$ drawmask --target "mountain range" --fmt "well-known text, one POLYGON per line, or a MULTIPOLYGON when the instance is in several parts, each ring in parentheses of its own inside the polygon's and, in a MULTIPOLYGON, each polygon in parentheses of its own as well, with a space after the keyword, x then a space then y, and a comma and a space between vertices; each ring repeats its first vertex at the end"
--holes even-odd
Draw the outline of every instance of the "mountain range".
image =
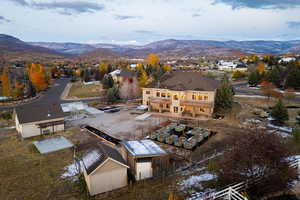
POLYGON ((95 60, 100 59, 112 59, 124 57, 129 58, 140 58, 145 56, 150 53, 155 53, 164 58, 176 58, 188 56, 237 56, 254 53, 259 54, 275 54, 277 55, 287 53, 300 53, 300 40, 284 41, 266 41, 262 40, 254 41, 224 41, 202 40, 177 40, 173 39, 157 41, 144 45, 121 45, 100 43, 96 44, 70 43, 40 42, 24 42, 12 36, 0 34, 0 56, 11 57, 14 59, 21 59, 25 57, 49 59, 58 59, 68 57, 75 57, 81 59, 95 60))

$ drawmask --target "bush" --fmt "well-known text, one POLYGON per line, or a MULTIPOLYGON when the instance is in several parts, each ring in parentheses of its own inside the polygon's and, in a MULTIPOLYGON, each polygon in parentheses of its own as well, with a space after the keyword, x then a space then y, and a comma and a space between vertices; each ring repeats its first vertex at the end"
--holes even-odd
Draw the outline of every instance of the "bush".
POLYGON ((0 118, 6 120, 11 120, 12 118, 12 113, 9 111, 5 111, 0 114, 0 118))
POLYGON ((232 76, 233 79, 238 79, 243 78, 247 76, 246 73, 241 72, 241 71, 238 70, 234 72, 232 76))

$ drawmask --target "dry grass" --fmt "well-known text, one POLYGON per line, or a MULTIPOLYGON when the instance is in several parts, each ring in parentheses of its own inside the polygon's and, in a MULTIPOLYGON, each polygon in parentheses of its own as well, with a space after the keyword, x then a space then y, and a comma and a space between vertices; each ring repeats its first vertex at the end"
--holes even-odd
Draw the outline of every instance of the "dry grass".
POLYGON ((84 85, 80 82, 75 82, 77 83, 72 84, 72 86, 70 89, 68 96, 70 98, 75 98, 73 97, 82 98, 95 97, 99 97, 103 95, 103 90, 101 85, 94 85, 96 84, 88 85, 84 85))
MULTIPOLYGON (((73 194, 76 194, 76 189, 70 181, 59 178, 64 171, 64 167, 73 162, 72 154, 72 150, 68 149, 43 155, 39 153, 33 145, 31 139, 22 141, 15 135, 13 135, 0 140, 0 199, 10 200, 11 199, 28 199, 32 200, 49 199, 74 199, 73 194)), ((71 133, 65 133, 66 136, 71 133)))

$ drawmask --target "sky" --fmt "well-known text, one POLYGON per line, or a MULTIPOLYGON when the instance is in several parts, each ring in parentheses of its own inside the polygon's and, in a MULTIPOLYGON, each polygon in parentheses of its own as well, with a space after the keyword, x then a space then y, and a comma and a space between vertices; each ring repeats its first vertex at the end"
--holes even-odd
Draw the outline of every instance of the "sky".
POLYGON ((199 40, 293 40, 300 39, 300 0, 0 0, 0 33, 14 36, 24 41, 47 42, 105 43, 122 44, 131 44, 135 45, 144 44, 159 40, 170 39, 199 40))

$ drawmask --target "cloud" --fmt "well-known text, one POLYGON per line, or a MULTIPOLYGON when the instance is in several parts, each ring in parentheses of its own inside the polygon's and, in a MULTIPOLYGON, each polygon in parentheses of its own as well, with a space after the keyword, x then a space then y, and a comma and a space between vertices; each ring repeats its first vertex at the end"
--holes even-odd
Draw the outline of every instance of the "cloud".
POLYGON ((293 29, 297 29, 300 28, 300 21, 290 21, 288 22, 287 23, 288 27, 293 29))
POLYGON ((198 17, 202 16, 201 15, 201 14, 196 13, 192 15, 193 18, 198 17))
POLYGON ((104 9, 104 6, 100 4, 96 3, 89 2, 76 0, 72 1, 62 0, 63 1, 43 2, 30 1, 22 0, 7 0, 15 3, 21 6, 28 7, 36 9, 43 9, 54 10, 58 11, 59 14, 68 15, 83 13, 91 13, 96 11, 100 11, 104 9))
POLYGON ((137 19, 141 19, 142 17, 141 16, 137 16, 123 15, 115 15, 115 19, 120 20, 124 20, 137 19))
POLYGON ((136 30, 135 33, 142 34, 154 34, 154 32, 153 31, 143 30, 136 30))
POLYGON ((232 6, 233 9, 246 8, 266 9, 284 9, 298 7, 300 6, 300 1, 298 0, 214 0, 214 4, 219 3, 224 3, 229 5, 232 6))
POLYGON ((4 23, 10 23, 12 21, 2 16, 0 16, 0 23, 6 22, 4 23))

